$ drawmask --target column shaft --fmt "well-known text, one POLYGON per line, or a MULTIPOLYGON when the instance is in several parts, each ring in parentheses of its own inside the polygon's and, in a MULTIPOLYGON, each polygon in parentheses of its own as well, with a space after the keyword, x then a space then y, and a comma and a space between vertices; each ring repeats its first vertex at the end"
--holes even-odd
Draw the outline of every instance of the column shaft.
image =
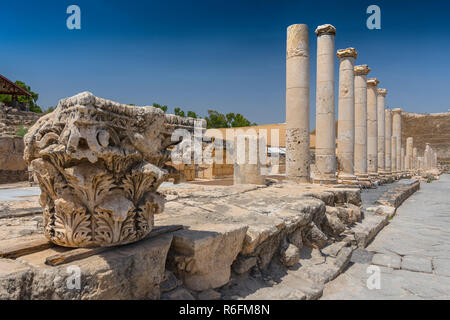
POLYGON ((317 76, 316 99, 316 145, 315 156, 317 172, 315 178, 315 182, 320 183, 337 183, 336 172, 337 167, 336 162, 336 143, 335 120, 334 66, 335 52, 335 35, 336 31, 334 27, 330 25, 322 25, 317 28, 315 32, 317 36, 317 76))
POLYGON ((390 109, 385 110, 385 151, 386 149, 385 165, 386 173, 390 173, 389 174, 393 172, 392 167, 392 159, 394 158, 392 154, 392 125, 391 127, 392 121, 392 113, 390 109))
POLYGON ((359 180, 363 180, 368 178, 367 171, 367 75, 370 71, 370 68, 366 65, 354 66, 355 78, 355 146, 354 157, 355 173, 359 180))
POLYGON ((377 140, 378 154, 377 158, 378 166, 378 173, 384 174, 386 170, 386 165, 385 158, 387 151, 385 148, 386 143, 385 142, 385 116, 386 98, 387 90, 385 89, 379 88, 377 92, 377 113, 378 135, 378 142, 377 140))
POLYGON ((304 24, 295 24, 288 27, 287 32, 286 82, 286 178, 299 182, 310 182, 310 132, 309 119, 310 69, 309 46, 309 39, 308 26, 304 24))
POLYGON ((339 77, 339 89, 338 112, 338 129, 337 150, 338 172, 338 177, 343 180, 354 180, 357 178, 354 174, 354 152, 355 130, 355 107, 354 84, 354 64, 357 54, 356 50, 353 48, 347 48, 349 49, 338 50, 337 56, 340 60, 339 77))
POLYGON ((378 158, 378 136, 377 113, 377 86, 379 82, 377 79, 368 79, 367 82, 367 135, 368 133, 367 142, 367 163, 369 176, 377 177, 378 166, 377 162, 378 158))
POLYGON ((392 127, 392 136, 394 136, 397 138, 396 161, 396 165, 397 171, 404 170, 404 165, 401 164, 404 159, 401 154, 402 144, 401 130, 402 124, 402 110, 399 108, 397 108, 392 110, 392 116, 393 120, 392 127))

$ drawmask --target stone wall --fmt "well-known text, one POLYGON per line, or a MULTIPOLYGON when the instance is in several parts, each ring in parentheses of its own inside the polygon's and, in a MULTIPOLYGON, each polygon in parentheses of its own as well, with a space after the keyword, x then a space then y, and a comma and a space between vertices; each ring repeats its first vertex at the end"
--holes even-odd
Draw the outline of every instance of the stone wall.
POLYGON ((0 103, 0 134, 12 135, 16 135, 18 128, 22 126, 27 128, 32 126, 40 117, 41 115, 33 112, 21 111, 17 109, 10 107, 5 106, 3 103, 0 103))
POLYGON ((0 136, 0 183, 8 183, 20 181, 24 181, 28 180, 28 174, 27 167, 23 159, 24 145, 23 139, 19 137, 5 136, 0 136))
POLYGON ((437 152, 438 160, 441 161, 450 161, 450 112, 445 113, 425 114, 402 112, 402 146, 406 146, 406 141, 407 137, 413 137, 414 147, 417 147, 418 154, 423 154, 427 142, 431 144, 429 145, 437 152))

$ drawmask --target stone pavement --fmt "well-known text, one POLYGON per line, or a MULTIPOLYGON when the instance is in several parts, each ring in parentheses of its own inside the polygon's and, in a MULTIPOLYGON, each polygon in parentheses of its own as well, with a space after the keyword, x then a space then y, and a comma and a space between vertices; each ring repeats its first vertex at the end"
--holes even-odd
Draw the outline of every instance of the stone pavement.
POLYGON ((449 196, 450 184, 450 175, 441 175, 440 180, 429 183, 422 183, 421 190, 404 202, 391 222, 383 229, 366 249, 358 249, 353 253, 352 262, 344 273, 326 285, 321 299, 450 299, 450 200, 449 196), (369 273, 367 268, 371 265, 378 265, 380 272, 380 289, 368 290, 367 283, 368 278, 374 279, 373 271, 369 273))

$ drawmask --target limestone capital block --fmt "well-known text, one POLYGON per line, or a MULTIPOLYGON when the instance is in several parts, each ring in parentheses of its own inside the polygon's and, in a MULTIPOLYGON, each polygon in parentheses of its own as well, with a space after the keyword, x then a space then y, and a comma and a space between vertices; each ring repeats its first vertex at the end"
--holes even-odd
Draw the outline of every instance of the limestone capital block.
POLYGON ((351 57, 355 59, 357 58, 357 52, 355 48, 349 47, 351 48, 342 49, 338 50, 336 55, 339 59, 347 57, 351 57))
POLYGON ((378 92, 377 90, 378 95, 385 96, 386 96, 388 92, 387 89, 382 88, 378 88, 378 92))
POLYGON ((315 33, 317 36, 326 35, 324 34, 335 35, 336 33, 336 29, 333 25, 329 24, 323 24, 325 25, 321 25, 316 28, 315 33))
POLYGON ((374 78, 369 78, 368 80, 367 78, 367 83, 368 87, 375 86, 376 86, 381 82, 378 79, 374 78))
POLYGON ((355 66, 354 69, 355 75, 367 75, 370 71, 370 67, 369 69, 368 65, 357 65, 359 66, 355 66))

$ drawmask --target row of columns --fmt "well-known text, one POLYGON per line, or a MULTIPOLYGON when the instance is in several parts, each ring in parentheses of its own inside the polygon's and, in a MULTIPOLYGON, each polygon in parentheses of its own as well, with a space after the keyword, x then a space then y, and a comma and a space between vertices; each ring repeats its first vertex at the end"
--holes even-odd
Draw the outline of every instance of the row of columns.
MULTIPOLYGON (((357 51, 353 48, 338 50, 336 54, 339 60, 338 130, 336 139, 335 116, 335 91, 334 74, 335 42, 336 28, 329 24, 316 27, 317 43, 316 124, 316 147, 315 160, 317 171, 313 183, 335 183, 339 180, 344 181, 365 180, 410 170, 416 166, 417 150, 413 151, 412 138, 407 138, 406 149, 402 146, 401 135, 401 109, 386 109, 386 89, 378 88, 379 80, 375 78, 366 78, 371 69, 366 65, 355 65, 357 51)), ((300 182, 310 182, 310 173, 309 108, 310 78, 309 31, 307 25, 295 24, 287 28, 286 97, 286 178, 300 182)), ((433 155, 427 150, 423 161, 431 164, 433 155)))

